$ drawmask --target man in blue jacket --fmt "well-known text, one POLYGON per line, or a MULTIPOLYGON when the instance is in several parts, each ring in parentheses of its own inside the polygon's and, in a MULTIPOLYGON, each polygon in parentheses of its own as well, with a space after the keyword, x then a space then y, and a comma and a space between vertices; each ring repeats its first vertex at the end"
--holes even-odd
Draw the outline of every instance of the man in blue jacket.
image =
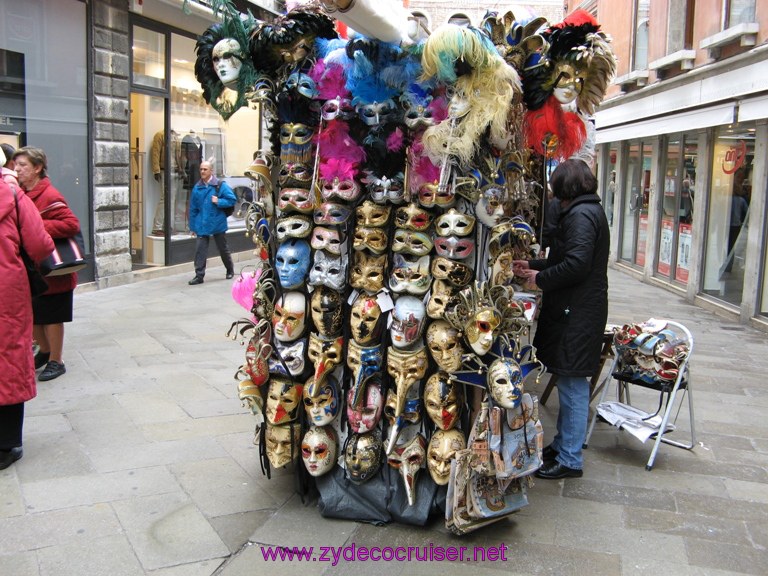
POLYGON ((191 194, 189 218, 190 230, 197 237, 194 263, 195 267, 195 277, 189 281, 190 285, 202 284, 204 280, 210 236, 214 238, 216 245, 226 269, 226 278, 231 279, 234 275, 234 267, 231 255, 229 251, 226 238, 227 224, 227 216, 224 209, 232 207, 236 204, 236 196, 227 183, 219 180, 213 173, 213 168, 211 162, 203 161, 199 168, 201 178, 194 186, 191 194))

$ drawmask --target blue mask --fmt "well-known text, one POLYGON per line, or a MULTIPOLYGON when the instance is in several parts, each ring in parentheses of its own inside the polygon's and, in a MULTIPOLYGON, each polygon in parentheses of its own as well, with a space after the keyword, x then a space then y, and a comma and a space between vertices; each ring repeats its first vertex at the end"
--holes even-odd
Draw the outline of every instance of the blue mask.
POLYGON ((308 241, 301 239, 292 238, 279 245, 275 259, 275 266, 277 271, 279 282, 283 289, 293 289, 298 287, 304 283, 306 275, 310 266, 310 247, 308 241))

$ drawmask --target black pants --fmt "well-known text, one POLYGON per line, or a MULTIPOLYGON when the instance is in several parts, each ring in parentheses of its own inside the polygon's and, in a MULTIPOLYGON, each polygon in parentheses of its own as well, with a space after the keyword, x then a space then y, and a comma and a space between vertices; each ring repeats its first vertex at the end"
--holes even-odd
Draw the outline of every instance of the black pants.
POLYGON ((24 415, 24 403, 0 406, 0 450, 9 450, 13 448, 22 446, 22 434, 24 415))
MULTIPOLYGON (((210 236, 198 236, 196 240, 196 247, 194 263, 195 267, 195 275, 199 278, 204 278, 206 266, 210 236)), ((214 234, 213 237, 222 260, 226 268, 227 273, 234 273, 234 267, 231 255, 227 244, 226 233, 214 234)))

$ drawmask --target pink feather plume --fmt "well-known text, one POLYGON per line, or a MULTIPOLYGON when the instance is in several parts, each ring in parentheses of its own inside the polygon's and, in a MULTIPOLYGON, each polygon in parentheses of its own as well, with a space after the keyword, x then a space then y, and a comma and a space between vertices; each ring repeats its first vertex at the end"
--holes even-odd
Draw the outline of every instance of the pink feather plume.
POLYGON ((342 181, 345 180, 352 180, 356 177, 358 172, 355 165, 351 162, 342 158, 331 158, 320 163, 319 170, 322 179, 326 181, 330 182, 337 178, 342 181))

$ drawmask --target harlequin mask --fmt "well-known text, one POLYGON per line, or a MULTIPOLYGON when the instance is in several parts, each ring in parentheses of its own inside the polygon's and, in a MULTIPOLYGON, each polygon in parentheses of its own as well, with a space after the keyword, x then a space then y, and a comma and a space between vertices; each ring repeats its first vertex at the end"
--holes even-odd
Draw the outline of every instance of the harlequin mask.
POLYGON ((499 326, 501 322, 501 318, 499 312, 493 308, 481 308, 474 313, 469 319, 468 323, 464 326, 464 335, 472 350, 480 356, 487 354, 491 349, 495 336, 494 332, 499 326))
POLYGON ((317 226, 312 229, 310 243, 311 247, 316 250, 324 250, 330 254, 337 255, 341 255, 341 238, 338 229, 317 226))
POLYGON ((462 356, 464 352, 460 339, 458 331, 447 322, 443 320, 437 320, 429 325, 426 334, 426 339, 427 347, 433 359, 440 369, 449 372, 454 372, 460 369, 462 364, 462 356))
POLYGON ((411 296, 399 296, 396 301, 392 314, 392 319, 390 330, 392 345, 397 348, 407 348, 421 341, 421 336, 424 326, 426 318, 426 314, 425 307, 421 299, 411 296))
POLYGON ((424 232, 429 229, 433 219, 433 215, 413 202, 405 206, 397 208, 395 216, 395 226, 400 229, 409 230, 420 232, 424 232))
POLYGON ((451 206, 455 203, 455 194, 453 190, 449 188, 441 189, 437 182, 422 184, 418 191, 418 198, 419 202, 423 207, 428 208, 436 206, 444 208, 451 206))
POLYGON ((311 99, 316 97, 318 93, 315 81, 308 75, 300 72, 299 72, 294 72, 288 76, 284 84, 284 88, 285 90, 294 92, 306 98, 311 99))
POLYGON ((292 188, 297 188, 310 189, 312 180, 312 171, 307 164, 303 163, 283 162, 280 167, 279 180, 281 187, 292 188))
POLYGON ((438 430, 432 436, 427 449, 427 467, 432 478, 437 485, 447 485, 450 477, 451 461, 455 459, 458 451, 466 449, 466 441, 462 432, 456 429, 450 430, 438 430))
POLYGON ((336 462, 338 451, 338 442, 333 428, 329 426, 317 427, 319 426, 312 426, 306 431, 301 445, 302 459, 306 469, 311 476, 318 477, 331 471, 336 462))
POLYGON ((370 127, 382 126, 396 119, 398 112, 396 104, 391 98, 381 103, 373 102, 372 104, 358 105, 357 108, 358 113, 363 123, 370 127))
POLYGON ((353 201, 360 195, 360 186, 352 179, 347 179, 341 180, 335 177, 331 182, 323 180, 320 189, 321 196, 325 202, 337 198, 343 201, 353 201))
POLYGON ((276 236, 279 243, 289 238, 306 238, 312 232, 312 222, 308 217, 297 214, 293 214, 283 217, 278 220, 276 224, 276 236))
POLYGON ((450 379, 448 373, 440 371, 430 376, 425 386, 423 395, 426 412, 435 425, 442 430, 448 430, 455 427, 461 414, 464 400, 461 386, 450 379))
POLYGON ((409 443, 402 446, 396 446, 393 452, 389 454, 388 461, 389 465, 394 468, 399 470, 404 482, 409 505, 414 506, 416 495, 416 484, 417 476, 426 459, 426 440, 421 434, 417 434, 409 443))
POLYGON ((276 353, 271 356, 269 360, 269 372, 274 373, 281 374, 285 376, 290 375, 296 377, 303 373, 305 366, 305 354, 307 343, 307 339, 301 339, 289 344, 283 344, 277 341, 275 348, 276 353), (282 360, 282 362, 277 358, 277 353, 282 360))
POLYGON ((303 386, 280 376, 273 376, 270 380, 267 394, 266 409, 266 418, 268 423, 277 425, 284 424, 296 420, 298 413, 303 386))
POLYGON ((233 38, 224 38, 214 45, 211 55, 211 59, 216 73, 223 84, 230 84, 236 81, 239 77, 243 62, 244 57, 241 46, 237 40, 233 38))
POLYGON ((446 280, 435 279, 433 283, 429 299, 427 303, 427 313, 430 318, 435 319, 440 319, 444 317, 445 309, 449 301, 457 292, 457 288, 454 287, 446 280))
POLYGON ((446 280, 456 287, 462 287, 467 285, 472 280, 473 274, 472 268, 466 264, 446 258, 446 257, 439 256, 433 259, 431 267, 431 272, 435 279, 446 280))
POLYGON ((448 237, 439 237, 435 239, 434 244, 435 250, 438 255, 451 259, 457 259, 462 260, 471 256, 474 252, 475 244, 473 238, 458 238, 454 236, 448 237))
POLYGON ((421 232, 417 232, 399 229, 395 231, 392 247, 392 252, 400 252, 417 256, 421 256, 428 255, 432 249, 433 243, 428 234, 421 232))
POLYGON ((393 204, 398 204, 403 202, 405 193, 403 182, 403 173, 399 173, 391 178, 384 176, 379 176, 370 175, 365 180, 367 188, 370 194, 370 198, 375 202, 382 204, 389 202, 393 204))
POLYGON ((324 251, 316 251, 314 255, 314 262, 309 274, 309 278, 308 283, 313 286, 318 286, 323 285, 340 292, 344 287, 346 279, 346 271, 347 257, 327 255, 324 251))
POLYGON ((452 236, 465 237, 473 232, 476 220, 475 217, 458 211, 454 208, 452 208, 438 217, 435 223, 435 232, 440 236, 452 236))
POLYGON ((348 220, 350 215, 351 215, 352 209, 343 204, 330 202, 324 202, 315 209, 313 218, 315 223, 321 225, 335 225, 342 224, 348 220))
POLYGON ((266 433, 265 435, 267 456, 270 463, 273 468, 279 468, 288 464, 293 460, 298 458, 299 451, 300 429, 298 424, 291 424, 278 426, 268 423, 266 426, 266 433))
POLYGON ((351 270, 350 277, 350 285, 359 290, 364 290, 368 292, 373 293, 380 291, 383 287, 387 261, 387 255, 370 255, 363 251, 358 251, 354 253, 354 263, 351 270))
POLYGON ((523 379, 521 367, 513 358, 500 358, 493 361, 490 366, 487 375, 487 381, 491 396, 495 403, 504 408, 515 408, 520 405, 523 392, 523 379))
POLYGON ((320 387, 323 382, 329 375, 332 370, 342 362, 343 358, 343 350, 344 340, 341 336, 337 338, 328 340, 321 338, 318 334, 310 333, 309 340, 308 357, 315 368, 315 372, 313 377, 308 384, 305 396, 313 397, 320 393, 320 387))
POLYGON ((504 189, 500 186, 484 186, 480 191, 480 195, 475 206, 475 213, 478 220, 489 227, 496 226, 504 215, 504 206, 503 201, 506 195, 504 189))
POLYGON ((303 390, 303 399, 305 411, 308 419, 311 424, 315 426, 323 426, 331 423, 337 415, 340 407, 338 387, 335 378, 331 377, 327 377, 323 383, 318 386, 314 384, 313 379, 309 379, 303 390), (314 395, 310 394, 313 387, 318 392, 314 395))
POLYGON ((375 429, 382 415, 384 403, 384 398, 381 391, 381 386, 377 378, 376 381, 369 381, 364 384, 362 393, 360 394, 361 400, 360 406, 356 408, 354 400, 354 390, 350 389, 347 394, 347 416, 350 428, 355 433, 364 433, 375 429))
POLYGON ((396 401, 394 416, 396 417, 402 414, 408 392, 415 382, 422 378, 425 374, 428 363, 426 348, 422 348, 415 351, 407 351, 398 349, 391 346, 388 348, 387 363, 387 372, 395 379, 396 401))
POLYGON ((393 266, 389 281, 389 286, 392 291, 396 293, 405 293, 421 295, 428 291, 432 278, 430 272, 430 259, 428 255, 411 259, 407 256, 400 254, 393 254, 393 266))
POLYGON ((391 453, 399 438, 404 429, 410 426, 419 424, 421 422, 422 402, 417 392, 406 399, 400 416, 395 415, 397 408, 398 399, 395 391, 390 389, 387 394, 384 411, 384 413, 389 423, 389 437, 385 448, 387 454, 391 453))
POLYGON ((374 476, 379 470, 383 453, 383 444, 381 438, 375 430, 364 434, 352 434, 347 439, 344 459, 348 477, 354 484, 362 484, 374 476))
POLYGON ((383 352, 381 344, 368 347, 363 347, 359 345, 353 340, 349 342, 347 356, 347 365, 352 372, 352 383, 350 389, 352 393, 353 406, 357 407, 362 400, 362 391, 367 380, 375 374, 380 373, 383 362, 383 352))
POLYGON ((309 270, 310 258, 310 248, 309 243, 305 240, 292 238, 279 245, 275 259, 275 264, 280 284, 284 289, 291 289, 299 287, 304 283, 307 271, 309 270))
POLYGON ((357 344, 364 346, 379 340, 383 325, 382 319, 384 318, 377 298, 364 293, 359 295, 352 305, 351 310, 351 324, 350 328, 352 337, 357 344))
POLYGON ((328 121, 338 118, 345 120, 351 119, 356 113, 356 111, 349 98, 337 96, 336 98, 325 101, 321 108, 321 115, 323 120, 328 121))
POLYGON ((387 249, 388 243, 388 235, 386 230, 382 228, 371 228, 359 226, 355 230, 353 241, 353 250, 360 250, 367 249, 376 254, 381 254, 387 249))
POLYGON ((390 206, 381 206, 369 200, 365 200, 361 205, 357 207, 356 212, 357 224, 367 227, 385 227, 388 222, 391 210, 390 206))
POLYGON ((314 325, 323 337, 328 338, 334 337, 340 333, 343 324, 342 311, 342 298, 340 293, 325 286, 319 286, 312 294, 310 301, 311 315, 314 325))
POLYGON ((292 212, 311 213, 314 207, 314 202, 310 190, 301 188, 282 188, 278 198, 278 207, 281 212, 286 213, 292 212))
POLYGON ((297 339, 303 335, 306 324, 306 297, 300 292, 286 292, 278 301, 275 305, 275 311, 272 320, 273 329, 276 340, 283 342, 291 342, 297 339))

